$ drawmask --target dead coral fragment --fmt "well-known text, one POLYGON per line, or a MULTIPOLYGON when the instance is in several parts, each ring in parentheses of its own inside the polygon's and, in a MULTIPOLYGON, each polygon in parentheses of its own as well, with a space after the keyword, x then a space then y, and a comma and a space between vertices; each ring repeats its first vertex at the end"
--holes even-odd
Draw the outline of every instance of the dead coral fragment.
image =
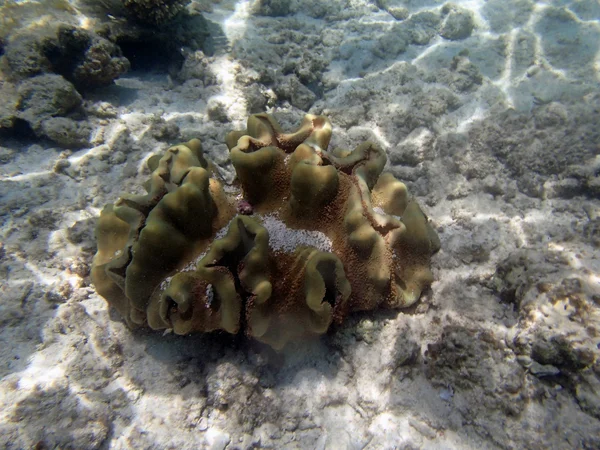
POLYGON ((133 325, 147 325, 155 329, 172 329, 179 334, 220 330, 232 333, 242 332, 277 349, 307 334, 323 334, 333 322, 340 323, 349 312, 380 307, 397 308, 411 306, 431 282, 430 258, 439 248, 439 239, 417 204, 409 199, 405 185, 389 174, 381 174, 387 158, 380 146, 366 142, 352 151, 327 149, 332 129, 326 117, 307 115, 296 133, 285 133, 271 115, 260 114, 249 117, 247 130, 229 133, 226 140, 242 191, 237 195, 227 195, 203 158, 199 140, 170 148, 162 158, 154 157, 148 162, 153 171, 146 196, 126 196, 104 210, 97 225, 98 249, 91 272, 98 291, 133 325))

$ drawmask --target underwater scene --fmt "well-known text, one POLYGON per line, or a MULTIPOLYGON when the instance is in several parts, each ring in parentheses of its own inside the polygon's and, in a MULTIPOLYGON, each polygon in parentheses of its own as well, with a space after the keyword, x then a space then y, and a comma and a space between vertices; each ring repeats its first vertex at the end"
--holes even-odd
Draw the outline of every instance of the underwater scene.
POLYGON ((0 449, 211 449, 342 449, 600 449, 600 0, 0 0, 0 449))

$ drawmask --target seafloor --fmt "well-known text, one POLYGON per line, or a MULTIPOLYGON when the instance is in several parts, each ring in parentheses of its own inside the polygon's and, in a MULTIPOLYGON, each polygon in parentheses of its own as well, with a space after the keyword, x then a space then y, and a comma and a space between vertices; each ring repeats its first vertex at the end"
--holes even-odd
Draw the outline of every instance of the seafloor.
MULTIPOLYGON (((238 449, 261 448, 343 449, 599 449, 600 441, 600 3, 596 0, 457 0, 452 4, 434 0, 388 0, 192 1, 186 9, 206 26, 202 43, 185 41, 192 33, 175 21, 161 26, 160 39, 177 43, 177 51, 163 52, 132 24, 117 42, 128 62, 110 55, 98 73, 76 71, 53 74, 51 66, 37 67, 42 31, 58 22, 94 31, 128 22, 109 9, 117 2, 16 1, 0 0, 0 95, 0 447, 11 449, 238 449), (217 335, 182 337, 130 330, 95 292, 88 273, 95 250, 94 224, 103 206, 126 192, 140 192, 148 174, 144 161, 173 144, 198 136, 208 155, 230 180, 233 174, 223 136, 232 129, 242 129, 249 113, 270 111, 291 131, 307 112, 327 115, 334 126, 333 145, 349 148, 371 139, 386 149, 390 171, 406 183, 432 221, 441 239, 442 249, 433 259, 434 283, 415 308, 405 311, 379 311, 357 314, 319 340, 295 342, 279 354, 254 342, 217 335)), ((99 49, 114 48, 94 34, 99 49)))

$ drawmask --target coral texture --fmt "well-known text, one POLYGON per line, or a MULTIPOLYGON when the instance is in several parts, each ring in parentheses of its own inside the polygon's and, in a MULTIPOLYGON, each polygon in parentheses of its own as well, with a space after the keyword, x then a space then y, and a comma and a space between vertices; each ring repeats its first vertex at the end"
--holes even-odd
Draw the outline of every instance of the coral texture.
POLYGON ((163 25, 171 20, 184 9, 190 0, 123 0, 123 5, 125 9, 135 20, 145 24, 154 25, 163 25))
POLYGON ((431 282, 430 258, 439 248, 439 238, 416 202, 409 199, 405 185, 383 170, 387 158, 382 148, 367 141, 352 151, 327 150, 332 128, 324 116, 306 115, 298 131, 286 135, 272 116, 260 114, 249 117, 246 131, 230 132, 226 140, 239 182, 235 189, 223 186, 202 154, 198 139, 170 148, 164 156, 149 159, 152 174, 145 196, 125 196, 103 210, 97 226, 98 249, 91 272, 97 290, 133 325, 148 325, 154 329, 173 329, 176 334, 222 330, 232 333, 242 332, 277 349, 306 334, 323 334, 333 322, 340 323, 349 312, 380 307, 397 308, 411 306, 431 282))

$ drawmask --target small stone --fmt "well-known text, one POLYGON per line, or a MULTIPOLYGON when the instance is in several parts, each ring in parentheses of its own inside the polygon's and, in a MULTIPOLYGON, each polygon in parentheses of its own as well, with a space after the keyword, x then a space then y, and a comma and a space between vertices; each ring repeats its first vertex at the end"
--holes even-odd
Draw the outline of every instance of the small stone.
POLYGON ((397 20, 404 20, 408 18, 409 16, 409 11, 407 8, 403 7, 388 7, 387 12, 391 15, 397 20))
POLYGON ((153 137, 158 140, 165 141, 175 141, 178 137, 180 133, 180 130, 178 125, 172 122, 160 121, 152 126, 150 131, 153 137))
POLYGON ((68 282, 64 282, 59 285, 45 293, 44 298, 48 302, 57 304, 66 302, 73 292, 72 286, 68 282))
POLYGON ((64 117, 52 117, 41 122, 41 134, 62 147, 69 148, 80 148, 89 146, 91 131, 90 127, 84 122, 80 122, 64 117))
POLYGON ((523 366, 524 368, 528 368, 531 367, 532 363, 532 359, 529 356, 525 355, 520 355, 518 356, 517 357, 517 362, 523 366))
POLYGON ((219 122, 224 123, 228 122, 229 120, 226 109, 224 104, 215 100, 211 100, 208 102, 207 113, 210 120, 219 122))
POLYGON ((560 374, 560 370, 556 367, 552 365, 547 365, 541 364, 533 360, 532 361, 529 367, 529 371, 534 375, 539 378, 551 376, 555 376, 560 374))
POLYGON ((502 185, 494 175, 488 175, 483 181, 483 188, 485 192, 490 194, 495 197, 501 195, 505 194, 505 191, 502 185))
POLYGON ((211 450, 224 450, 231 441, 231 439, 229 435, 219 430, 213 429, 207 430, 207 438, 208 448, 211 450))
POLYGON ((111 104, 107 102, 98 102, 91 105, 86 106, 86 110, 89 114, 103 119, 110 118, 115 118, 118 116, 118 112, 116 108, 111 104))
POLYGON ((53 167, 53 171, 56 173, 63 173, 65 169, 67 169, 72 164, 66 159, 60 159, 55 163, 53 167))
POLYGON ((0 164, 5 164, 13 160, 14 158, 14 154, 15 154, 14 150, 4 147, 0 147, 0 164))
POLYGON ((68 272, 76 275, 82 278, 84 278, 89 275, 90 271, 89 265, 86 263, 82 261, 72 261, 67 268, 68 272))
POLYGON ((206 431, 208 428, 208 422, 206 418, 204 417, 200 418, 200 419, 196 428, 200 431, 206 431))

